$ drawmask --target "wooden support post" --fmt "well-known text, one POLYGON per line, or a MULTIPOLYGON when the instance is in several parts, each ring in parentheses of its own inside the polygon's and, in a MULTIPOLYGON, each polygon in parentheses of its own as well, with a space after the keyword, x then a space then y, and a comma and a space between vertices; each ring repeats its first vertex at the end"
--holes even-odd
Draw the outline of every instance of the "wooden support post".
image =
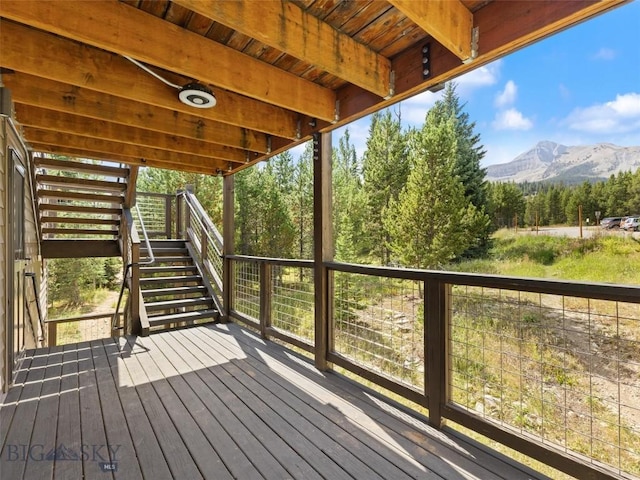
POLYGON ((200 255, 201 261, 203 266, 206 266, 208 251, 208 239, 206 227, 203 226, 202 232, 200 240, 200 255))
POLYGON ((131 270, 130 299, 130 306, 131 310, 130 325, 124 325, 124 332, 127 334, 140 334, 140 285, 139 278, 140 244, 138 238, 132 239, 131 248, 131 262, 133 263, 131 270))
POLYGON ((228 321, 230 312, 233 305, 232 291, 233 273, 233 262, 226 257, 233 254, 235 250, 234 239, 235 226, 234 225, 234 177, 230 175, 223 178, 223 186, 223 282, 223 304, 225 312, 224 321, 228 321))
POLYGON ((267 338, 267 331, 271 324, 271 309, 272 291, 271 287, 272 283, 271 278, 271 265, 265 261, 260 264, 260 330, 262 338, 267 338))
POLYGON ((129 174, 127 180, 127 187, 125 192, 125 196, 123 206, 126 208, 132 208, 136 203, 136 186, 138 174, 139 166, 129 166, 129 174))
POLYGON ((176 232, 177 238, 184 238, 185 234, 182 223, 183 218, 184 198, 182 194, 183 190, 178 190, 176 197, 177 201, 176 202, 176 232))
POLYGON ((169 195, 165 195, 165 231, 167 239, 172 239, 172 226, 171 203, 172 197, 169 195))
POLYGON ((436 428, 442 428, 442 410, 448 399, 449 371, 447 364, 447 333, 449 325, 448 320, 449 310, 450 286, 435 280, 425 280, 424 311, 425 339, 425 359, 426 363, 425 376, 426 393, 428 397, 429 423, 436 428))
POLYGON ((327 358, 333 336, 330 309, 328 269, 323 264, 333 260, 333 237, 331 211, 332 186, 331 159, 331 133, 313 134, 314 164, 314 270, 315 300, 315 365, 320 371, 329 368, 327 358))
POLYGON ((52 347, 57 345, 57 322, 53 322, 49 321, 51 322, 47 322, 48 327, 47 338, 47 345, 48 347, 52 347))
POLYGON ((579 237, 582 238, 583 238, 583 232, 582 211, 582 207, 581 203, 578 207, 578 211, 579 229, 579 237))

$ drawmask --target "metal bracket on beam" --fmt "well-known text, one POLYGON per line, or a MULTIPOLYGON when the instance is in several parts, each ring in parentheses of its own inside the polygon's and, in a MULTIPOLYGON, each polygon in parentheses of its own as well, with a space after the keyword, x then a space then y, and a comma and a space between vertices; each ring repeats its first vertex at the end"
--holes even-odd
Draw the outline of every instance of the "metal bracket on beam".
POLYGON ((270 154, 272 150, 272 136, 267 134, 266 136, 267 144, 267 154, 270 154))
POLYGON ((472 29, 471 40, 471 56, 462 63, 467 64, 474 60, 478 57, 479 53, 478 47, 479 39, 479 27, 475 27, 472 29))
POLYGON ((431 45, 432 44, 428 43, 422 46, 422 77, 424 81, 429 78, 431 74, 431 66, 430 57, 431 49, 431 45))
POLYGON ((301 132, 301 118, 302 117, 298 116, 296 128, 296 140, 300 140, 302 135, 301 132))
POLYGON ((388 95, 384 97, 385 101, 391 98, 395 95, 395 71, 391 69, 390 73, 389 84, 389 91, 388 95))
POLYGON ((332 123, 337 123, 340 119, 340 100, 336 100, 335 105, 334 115, 334 119, 332 123))

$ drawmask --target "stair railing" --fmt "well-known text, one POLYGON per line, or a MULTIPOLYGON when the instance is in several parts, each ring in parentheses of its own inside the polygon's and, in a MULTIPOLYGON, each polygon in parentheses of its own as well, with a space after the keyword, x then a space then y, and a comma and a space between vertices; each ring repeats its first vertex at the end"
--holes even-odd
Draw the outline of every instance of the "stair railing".
POLYGON ((144 308, 143 304, 140 300, 139 277, 137 268, 141 265, 150 265, 155 263, 155 258, 141 213, 137 205, 134 208, 139 221, 147 251, 147 260, 140 262, 139 251, 139 245, 140 241, 133 220, 130 209, 126 208, 123 212, 124 225, 126 224, 124 232, 127 238, 122 244, 123 253, 126 263, 119 295, 112 321, 112 331, 123 329, 126 330, 126 326, 118 327, 119 314, 119 310, 126 286, 129 284, 130 300, 129 304, 135 321, 140 318, 140 310, 144 308), (131 279, 128 278, 131 272, 131 279))
POLYGON ((200 268, 206 280, 211 286, 214 301, 219 312, 224 315, 221 299, 223 292, 223 284, 222 280, 223 272, 222 252, 223 242, 222 236, 211 220, 206 212, 193 193, 188 190, 178 192, 178 231, 184 239, 189 240, 194 259, 200 268), (184 205, 184 215, 180 206, 184 205))
MULTIPOLYGON (((37 347, 39 342, 41 343, 44 341, 44 337, 45 327, 44 327, 42 311, 40 303, 36 281, 36 276, 34 272, 25 272, 24 275, 31 278, 34 296, 37 309, 38 317, 39 333, 37 336, 35 331, 33 330, 33 326, 31 320, 29 323, 31 326, 34 339, 35 346, 37 347)), ((26 308, 30 318, 31 315, 30 309, 26 308)))

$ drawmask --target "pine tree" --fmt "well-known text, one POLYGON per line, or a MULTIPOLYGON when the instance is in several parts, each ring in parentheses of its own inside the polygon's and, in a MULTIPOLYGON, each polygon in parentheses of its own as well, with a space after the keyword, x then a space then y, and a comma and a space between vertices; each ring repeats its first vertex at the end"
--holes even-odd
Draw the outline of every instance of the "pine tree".
MULTIPOLYGON (((470 122, 468 113, 464 112, 463 107, 457 94, 455 82, 448 82, 444 92, 442 98, 436 102, 429 113, 435 116, 437 122, 445 122, 453 119, 457 142, 457 152, 453 172, 463 184, 465 197, 474 205, 479 212, 488 213, 488 201, 486 175, 486 170, 480 166, 486 152, 480 142, 480 135, 475 132, 475 122, 470 122)), ((483 221, 478 223, 479 230, 474 232, 475 240, 469 250, 464 253, 463 257, 476 257, 482 255, 487 249, 489 245, 489 237, 491 233, 491 223, 488 216, 483 221)))
POLYGON ((526 202, 523 194, 518 185, 510 182, 503 183, 499 182, 490 185, 491 198, 490 209, 492 213, 494 226, 498 228, 514 226, 516 215, 518 218, 518 224, 522 224, 525 211, 526 202))
POLYGON ((403 265, 420 268, 436 268, 450 261, 467 249, 471 242, 468 227, 478 218, 478 213, 474 206, 465 198, 463 186, 454 173, 457 156, 457 145, 455 124, 451 119, 444 122, 430 113, 422 130, 411 134, 410 160, 412 169, 405 186, 397 199, 391 201, 383 216, 385 226, 391 234, 391 250, 403 265))
POLYGON ((295 238, 294 257, 302 259, 309 259, 313 258, 313 147, 312 142, 308 142, 303 153, 295 165, 293 177, 293 184, 289 200, 291 217, 295 230, 295 238))
POLYGON ((365 197, 362 187, 360 172, 355 147, 351 144, 348 128, 339 140, 338 148, 333 150, 333 189, 332 202, 335 248, 335 258, 340 261, 357 261, 365 250, 363 226, 366 213, 365 197))
POLYGON ((366 149, 363 160, 363 187, 366 197, 366 223, 364 229, 366 233, 367 250, 383 264, 388 264, 390 259, 389 243, 390 239, 383 221, 383 211, 388 208, 392 201, 396 200, 406 182, 409 172, 406 138, 401 129, 400 118, 393 118, 390 110, 373 114, 366 149))

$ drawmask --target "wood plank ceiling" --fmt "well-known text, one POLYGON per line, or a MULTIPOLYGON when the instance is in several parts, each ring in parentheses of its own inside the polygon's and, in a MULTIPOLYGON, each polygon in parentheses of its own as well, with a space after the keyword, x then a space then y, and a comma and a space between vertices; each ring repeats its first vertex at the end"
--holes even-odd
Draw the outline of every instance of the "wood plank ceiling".
POLYGON ((0 62, 2 83, 10 90, 15 106, 15 116, 29 145, 38 151, 213 174, 230 174, 308 139, 314 132, 330 130, 453 78, 533 42, 617 6, 627 0, 582 1, 419 0, 232 0, 1 0, 0 5, 0 62), (195 108, 179 101, 177 91, 124 57, 131 57, 178 87, 194 81, 212 89, 218 104, 211 109, 195 108), (428 75, 424 75, 423 47, 429 45, 428 75))

